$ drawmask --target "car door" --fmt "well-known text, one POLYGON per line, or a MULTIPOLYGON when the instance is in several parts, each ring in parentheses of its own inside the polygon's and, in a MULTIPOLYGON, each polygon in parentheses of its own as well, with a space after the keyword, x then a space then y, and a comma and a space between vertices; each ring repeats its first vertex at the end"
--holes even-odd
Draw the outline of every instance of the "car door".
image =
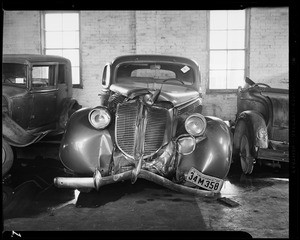
POLYGON ((57 111, 57 85, 58 67, 58 63, 38 63, 32 64, 31 71, 30 88, 30 92, 32 96, 32 113, 30 121, 30 128, 35 128, 48 126, 47 130, 48 129, 55 128, 58 116, 57 111))

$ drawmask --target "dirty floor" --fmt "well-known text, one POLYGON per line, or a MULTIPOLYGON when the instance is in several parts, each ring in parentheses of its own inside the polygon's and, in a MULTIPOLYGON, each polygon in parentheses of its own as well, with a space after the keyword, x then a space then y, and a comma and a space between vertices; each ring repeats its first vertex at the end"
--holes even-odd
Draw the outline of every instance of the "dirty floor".
MULTIPOLYGON (((57 176, 63 176, 67 175, 59 161, 55 157, 47 158, 40 158, 31 159, 20 158, 15 162, 9 178, 6 179, 3 187, 3 235, 9 239, 29 231, 37 232, 42 231, 122 231, 162 231, 158 233, 163 237, 164 231, 184 231, 204 231, 206 236, 211 232, 219 232, 222 237, 223 232, 240 232, 249 234, 254 238, 289 238, 289 176, 288 169, 275 170, 271 168, 263 167, 257 168, 253 175, 245 176, 235 169, 231 170, 219 195, 212 198, 191 196, 175 192, 139 178, 136 183, 132 184, 128 181, 107 185, 100 188, 99 192, 94 191, 87 193, 69 189, 59 189, 53 186, 53 178, 57 176), (219 200, 224 197, 232 200, 233 205, 219 200)), ((57 150, 55 143, 52 153, 57 150)))

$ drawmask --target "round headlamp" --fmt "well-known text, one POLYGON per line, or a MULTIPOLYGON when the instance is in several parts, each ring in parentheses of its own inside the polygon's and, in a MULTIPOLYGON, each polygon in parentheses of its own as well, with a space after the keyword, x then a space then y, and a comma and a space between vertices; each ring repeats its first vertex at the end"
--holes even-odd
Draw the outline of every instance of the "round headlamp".
POLYGON ((109 111, 105 108, 94 108, 89 112, 88 119, 90 123, 94 128, 98 129, 102 129, 109 125, 110 121, 111 121, 111 117, 109 111))
POLYGON ((188 133, 193 136, 199 136, 204 133, 204 132, 206 128, 206 121, 204 116, 198 113, 197 113, 190 115, 185 121, 185 128, 188 133))

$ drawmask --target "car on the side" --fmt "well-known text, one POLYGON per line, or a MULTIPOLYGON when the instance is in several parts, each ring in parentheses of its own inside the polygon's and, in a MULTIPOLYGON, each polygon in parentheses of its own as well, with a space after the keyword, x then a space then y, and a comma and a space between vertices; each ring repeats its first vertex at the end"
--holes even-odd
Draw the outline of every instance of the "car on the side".
POLYGON ((38 141, 47 135, 53 135, 62 134, 66 125, 67 120, 71 114, 81 107, 76 100, 72 98, 72 73, 70 60, 59 56, 54 56, 34 54, 4 54, 2 60, 2 178, 6 175, 12 166, 14 158, 14 152, 12 148, 17 147, 25 147, 38 141))
POLYGON ((54 179, 56 187, 67 187, 81 189, 99 189, 100 186, 130 179, 133 183, 140 177, 157 183, 174 190, 195 194, 211 195, 220 192, 231 165, 232 149, 232 134, 228 124, 219 118, 202 115, 202 96, 200 92, 200 69, 196 62, 188 58, 163 55, 127 55, 118 57, 104 67, 99 105, 92 108, 83 108, 73 114, 69 120, 61 143, 59 156, 64 166, 73 173, 73 177, 58 177, 54 179))
POLYGON ((244 174, 251 174, 256 164, 262 165, 263 164, 273 167, 282 167, 282 164, 287 164, 289 161, 289 93, 288 89, 273 88, 266 84, 262 83, 255 83, 247 76, 244 87, 239 87, 237 94, 237 113, 235 122, 233 128, 234 133, 233 142, 233 162, 240 166, 244 174))

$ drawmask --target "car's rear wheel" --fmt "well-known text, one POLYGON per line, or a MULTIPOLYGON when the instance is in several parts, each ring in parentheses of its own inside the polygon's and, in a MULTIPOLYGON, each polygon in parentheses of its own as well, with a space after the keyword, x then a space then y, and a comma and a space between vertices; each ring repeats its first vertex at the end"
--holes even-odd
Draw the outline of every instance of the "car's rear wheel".
POLYGON ((5 176, 12 166, 13 162, 13 158, 14 158, 12 149, 10 145, 3 139, 2 140, 2 179, 5 176))

